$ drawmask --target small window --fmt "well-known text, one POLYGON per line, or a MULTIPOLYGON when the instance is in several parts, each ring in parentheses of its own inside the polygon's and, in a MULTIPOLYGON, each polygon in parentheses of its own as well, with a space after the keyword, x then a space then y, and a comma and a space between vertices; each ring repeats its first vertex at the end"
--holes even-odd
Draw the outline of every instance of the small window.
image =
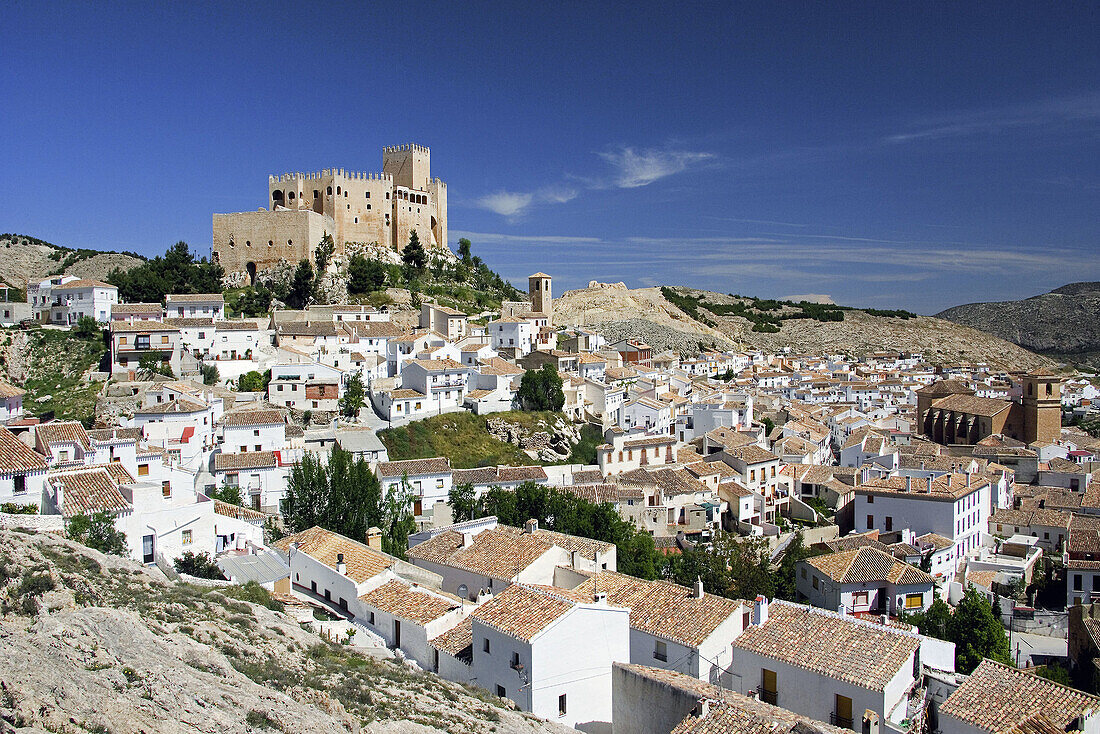
POLYGON ((162 496, 165 498, 171 498, 171 486, 170 481, 162 481, 162 496))
POLYGON ((566 694, 561 694, 558 698, 558 704, 559 716, 565 716, 567 712, 567 698, 566 694))
POLYGON ((912 609, 921 608, 923 605, 923 594, 907 594, 905 600, 905 605, 906 609, 912 609))
POLYGON ((193 530, 187 529, 182 531, 182 535, 181 542, 182 545, 190 545, 193 541, 193 530))
POLYGON ((655 642, 654 658, 663 662, 667 662, 667 646, 665 642, 659 640, 655 642))
POLYGON ((496 695, 501 698, 506 697, 506 691, 504 687, 498 684, 496 687, 496 695))
POLYGON ((21 475, 17 475, 13 477, 13 490, 14 494, 24 494, 26 491, 25 476, 21 475))
POLYGON ((149 473, 149 464, 138 464, 138 476, 147 476, 149 473))
POLYGON ((486 654, 490 654, 491 652, 490 646, 490 642, 489 638, 484 638, 483 643, 483 650, 486 654))
POLYGON ((873 504, 875 499, 874 495, 868 495, 867 498, 867 503, 869 504, 873 504))

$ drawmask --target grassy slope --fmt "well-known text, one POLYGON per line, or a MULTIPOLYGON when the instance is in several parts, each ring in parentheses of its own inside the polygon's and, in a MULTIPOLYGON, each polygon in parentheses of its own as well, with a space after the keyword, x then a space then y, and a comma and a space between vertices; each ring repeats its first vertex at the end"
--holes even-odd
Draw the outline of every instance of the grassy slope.
MULTIPOLYGON (((449 458, 454 468, 470 468, 498 465, 535 465, 539 463, 512 444, 498 440, 489 435, 486 426, 486 416, 479 416, 468 413, 453 413, 431 417, 402 426, 379 431, 379 436, 386 447, 391 461, 442 456, 449 458)), ((541 420, 554 421, 561 415, 553 413, 511 411, 491 415, 495 418, 501 418, 528 428, 535 428, 541 420)))
POLYGON ((42 329, 31 332, 28 353, 30 376, 22 386, 28 392, 24 397, 24 408, 30 413, 37 415, 53 410, 57 419, 78 420, 89 423, 94 414, 96 400, 101 384, 84 382, 83 375, 87 370, 97 368, 106 351, 103 339, 84 340, 67 331, 42 329), (52 397, 41 404, 34 401, 38 398, 47 395, 52 397))

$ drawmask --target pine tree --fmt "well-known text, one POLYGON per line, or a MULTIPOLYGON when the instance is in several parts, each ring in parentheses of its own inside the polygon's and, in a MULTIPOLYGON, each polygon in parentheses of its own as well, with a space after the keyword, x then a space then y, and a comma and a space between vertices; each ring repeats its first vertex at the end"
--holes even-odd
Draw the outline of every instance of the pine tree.
POLYGON ((411 230, 409 242, 402 252, 402 260, 405 266, 406 271, 405 275, 407 280, 412 281, 422 273, 427 264, 427 255, 421 244, 416 231, 411 230))

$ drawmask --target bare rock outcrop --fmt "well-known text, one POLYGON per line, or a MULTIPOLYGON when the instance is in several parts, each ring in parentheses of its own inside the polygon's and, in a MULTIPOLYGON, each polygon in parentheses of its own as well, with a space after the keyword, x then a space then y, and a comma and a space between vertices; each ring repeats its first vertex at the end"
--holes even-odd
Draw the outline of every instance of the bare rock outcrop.
POLYGON ((499 417, 489 417, 486 422, 487 431, 494 438, 517 446, 532 458, 547 462, 553 462, 565 460, 571 455, 573 447, 581 440, 580 428, 562 418, 551 421, 540 420, 534 428, 515 423, 499 417))

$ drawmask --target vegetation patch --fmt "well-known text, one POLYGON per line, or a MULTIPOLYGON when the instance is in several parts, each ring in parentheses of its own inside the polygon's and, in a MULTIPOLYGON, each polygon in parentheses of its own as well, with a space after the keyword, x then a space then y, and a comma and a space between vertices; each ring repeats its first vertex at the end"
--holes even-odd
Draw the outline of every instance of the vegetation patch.
POLYGON ((36 329, 28 333, 29 342, 26 351, 28 375, 22 386, 28 392, 24 397, 25 408, 38 415, 52 413, 59 420, 77 420, 90 427, 94 419, 95 407, 101 384, 85 381, 85 373, 98 369, 107 352, 105 341, 100 333, 90 338, 80 336, 76 332, 47 329, 36 329))

